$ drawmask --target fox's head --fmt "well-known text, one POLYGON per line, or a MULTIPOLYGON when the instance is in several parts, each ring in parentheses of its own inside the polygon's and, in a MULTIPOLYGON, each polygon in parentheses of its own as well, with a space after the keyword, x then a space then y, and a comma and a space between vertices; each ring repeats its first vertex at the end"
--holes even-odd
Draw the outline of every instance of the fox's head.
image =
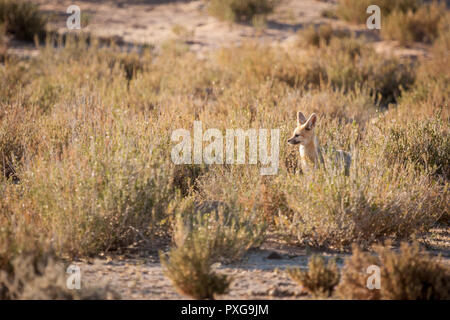
POLYGON ((297 114, 297 126, 294 131, 292 137, 288 139, 288 143, 294 145, 300 144, 305 145, 309 144, 315 137, 314 128, 316 124, 317 119, 317 115, 315 113, 311 114, 307 120, 303 113, 299 111, 297 114))

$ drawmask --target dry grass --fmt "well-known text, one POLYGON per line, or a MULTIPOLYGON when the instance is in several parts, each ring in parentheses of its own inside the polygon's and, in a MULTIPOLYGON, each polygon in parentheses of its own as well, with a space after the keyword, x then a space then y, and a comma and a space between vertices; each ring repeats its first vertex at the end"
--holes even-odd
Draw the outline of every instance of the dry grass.
POLYGON ((408 239, 432 226, 448 209, 448 79, 442 71, 447 64, 448 35, 442 33, 434 44, 433 55, 429 60, 416 62, 377 54, 360 39, 332 37, 327 45, 306 48, 302 53, 252 44, 219 50, 206 59, 199 59, 176 42, 167 42, 159 54, 146 51, 125 56, 115 47, 99 46, 94 39, 88 46, 85 40, 68 38, 63 49, 50 42, 41 47, 40 57, 27 61, 8 60, 0 66, 0 172, 0 270, 24 252, 54 249, 57 256, 72 257, 92 255, 126 246, 140 238, 172 237, 177 245, 166 261, 167 274, 175 279, 187 294, 208 298, 227 289, 226 279, 213 273, 212 262, 237 260, 251 247, 260 245, 267 229, 284 236, 294 243, 347 250, 353 242, 366 246, 385 238, 408 239), (176 166, 171 160, 171 131, 181 128, 191 130, 194 119, 203 122, 203 128, 232 129, 280 128, 279 174, 263 178, 259 173, 260 165, 198 165, 176 166), (312 174, 301 174, 297 164, 298 152, 284 143, 295 125, 295 111, 318 113, 317 134, 325 152, 325 165, 312 174), (332 149, 352 151, 354 160, 348 176, 332 165, 332 149), (211 288, 184 288, 190 276, 208 280, 211 288))
POLYGON ((387 247, 379 246, 375 248, 376 255, 361 251, 355 247, 352 256, 346 260, 341 282, 337 288, 337 294, 341 297, 347 299, 372 299, 395 300, 448 300, 450 291, 450 269, 439 260, 431 256, 419 248, 417 244, 410 245, 403 243, 399 252, 395 252, 387 247), (365 272, 370 265, 374 265, 379 266, 381 272, 380 289, 368 289, 366 285, 369 274, 365 272))
POLYGON ((334 260, 329 261, 325 264, 325 258, 320 256, 312 256, 309 260, 307 271, 303 271, 299 268, 294 268, 287 271, 290 277, 315 297, 319 297, 326 298, 330 297, 333 293, 335 286, 338 285, 340 278, 340 272, 334 260))
POLYGON ((4 62, 5 58, 6 60, 7 53, 7 49, 8 49, 7 45, 6 30, 5 25, 0 23, 0 63, 4 62))
POLYGON ((432 4, 421 6, 415 12, 411 10, 406 11, 394 10, 386 19, 382 28, 382 35, 384 39, 398 40, 403 45, 409 45, 415 42, 431 43, 438 37, 442 23, 446 15, 446 7, 445 3, 441 3, 433 2, 432 4))
POLYGON ((375 1, 369 0, 338 0, 338 6, 336 12, 337 16, 342 19, 348 21, 355 23, 365 23, 369 15, 365 12, 370 5, 378 5, 380 8, 382 17, 387 17, 392 11, 397 10, 403 12, 410 10, 414 11, 419 8, 423 1, 421 0, 379 0, 375 1))

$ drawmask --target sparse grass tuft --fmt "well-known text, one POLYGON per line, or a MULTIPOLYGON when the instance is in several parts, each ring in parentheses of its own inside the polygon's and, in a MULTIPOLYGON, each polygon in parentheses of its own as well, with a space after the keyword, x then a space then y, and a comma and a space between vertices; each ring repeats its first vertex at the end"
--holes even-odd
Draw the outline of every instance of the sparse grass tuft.
POLYGON ((229 21, 234 22, 251 21, 253 17, 258 16, 263 16, 268 14, 272 12, 279 1, 280 0, 211 0, 209 4, 209 9, 210 13, 220 19, 229 21))
POLYGON ((287 272, 292 279, 302 286, 315 297, 319 297, 326 298, 330 297, 333 293, 335 286, 338 285, 340 278, 340 272, 334 260, 329 261, 325 264, 325 258, 321 256, 313 256, 309 259, 308 270, 304 271, 299 268, 288 269, 287 272))

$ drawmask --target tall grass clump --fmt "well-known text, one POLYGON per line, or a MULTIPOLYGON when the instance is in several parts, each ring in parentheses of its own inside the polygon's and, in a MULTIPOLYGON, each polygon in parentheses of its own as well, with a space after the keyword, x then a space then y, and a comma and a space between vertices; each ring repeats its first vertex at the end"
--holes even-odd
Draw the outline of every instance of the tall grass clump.
POLYGON ((446 15, 448 15, 445 3, 441 3, 433 2, 433 3, 422 6, 415 11, 411 9, 407 11, 395 10, 386 18, 382 30, 382 35, 384 39, 397 40, 403 45, 408 45, 417 42, 432 43, 438 36, 441 29, 441 25, 446 15))
POLYGON ((35 36, 42 37, 45 33, 46 19, 38 9, 37 5, 23 0, 0 0, 0 24, 4 24, 7 32, 12 34, 16 37, 20 39, 32 41, 35 36))
POLYGON ((272 12, 280 0, 210 0, 209 7, 209 12, 220 19, 229 21, 234 22, 250 21, 256 16, 264 16, 272 12))
POLYGON ((375 247, 375 254, 361 251, 358 247, 354 247, 352 256, 346 259, 341 282, 337 288, 337 295, 345 299, 398 300, 448 300, 450 297, 450 268, 442 262, 439 258, 433 257, 419 247, 417 243, 410 245, 403 243, 398 252, 389 248, 379 245, 375 247), (367 288, 367 281, 370 274, 367 273, 367 269, 371 264, 380 267, 380 289, 371 290, 367 288))
POLYGON ((299 268, 292 268, 287 270, 288 275, 296 282, 304 288, 315 297, 324 298, 330 297, 333 293, 335 286, 338 285, 340 278, 340 272, 334 260, 329 261, 325 264, 325 258, 321 256, 313 256, 309 259, 308 270, 304 271, 299 268))

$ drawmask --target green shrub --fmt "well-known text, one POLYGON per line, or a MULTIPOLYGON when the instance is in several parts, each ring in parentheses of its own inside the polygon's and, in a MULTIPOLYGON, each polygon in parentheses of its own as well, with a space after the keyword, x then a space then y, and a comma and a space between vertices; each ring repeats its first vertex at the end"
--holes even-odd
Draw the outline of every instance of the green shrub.
POLYGON ((328 261, 326 264, 323 256, 313 256, 309 259, 308 270, 304 271, 299 268, 288 269, 287 272, 290 277, 315 297, 322 297, 326 298, 332 296, 335 286, 339 284, 340 276, 340 272, 334 260, 328 261))
POLYGON ((240 259, 245 252, 252 247, 260 245, 264 236, 264 226, 257 222, 254 218, 241 215, 234 206, 218 201, 211 202, 206 201, 196 202, 191 196, 179 203, 174 203, 171 209, 175 211, 176 220, 174 234, 175 247, 166 255, 161 254, 161 261, 166 269, 165 273, 172 281, 175 287, 182 293, 198 299, 213 299, 215 294, 225 294, 230 282, 226 276, 218 275, 211 269, 212 264, 218 261, 225 262, 230 262, 240 259))
POLYGON ((16 36, 17 38, 25 40, 33 40, 35 35, 36 36, 42 37, 45 32, 46 20, 39 11, 37 5, 21 0, 0 0, 0 24, 6 24, 6 31, 16 36))
POLYGON ((207 246, 203 240, 194 236, 184 242, 182 246, 174 248, 166 255, 160 253, 161 262, 164 268, 164 274, 171 280, 173 284, 181 293, 192 297, 196 299, 214 299, 215 294, 223 294, 227 292, 230 282, 227 276, 215 273, 212 269, 213 262, 211 248, 207 246))

